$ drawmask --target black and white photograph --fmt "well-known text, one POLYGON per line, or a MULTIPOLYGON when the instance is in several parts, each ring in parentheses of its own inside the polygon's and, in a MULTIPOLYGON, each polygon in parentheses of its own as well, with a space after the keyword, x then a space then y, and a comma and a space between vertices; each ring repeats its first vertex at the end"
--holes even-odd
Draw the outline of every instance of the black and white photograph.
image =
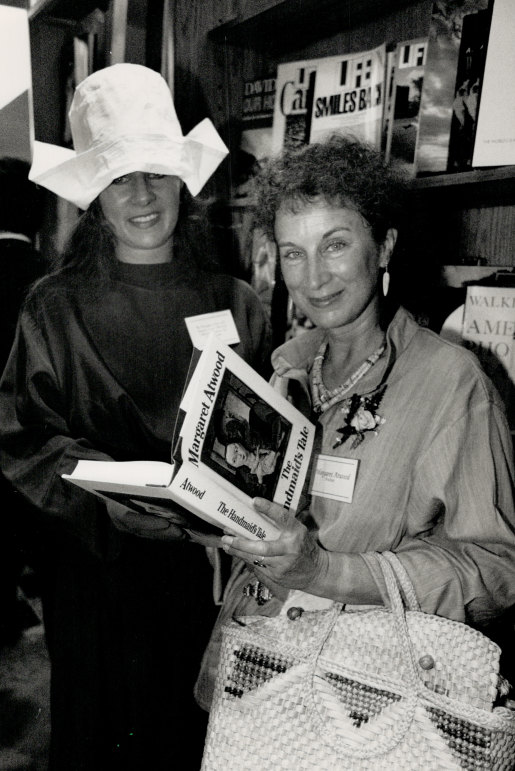
POLYGON ((515 771, 515 0, 0 0, 0 771, 515 771))
POLYGON ((215 470, 223 477, 252 498, 259 496, 273 500, 292 426, 281 415, 231 372, 227 369, 220 387, 202 451, 202 462, 215 470))

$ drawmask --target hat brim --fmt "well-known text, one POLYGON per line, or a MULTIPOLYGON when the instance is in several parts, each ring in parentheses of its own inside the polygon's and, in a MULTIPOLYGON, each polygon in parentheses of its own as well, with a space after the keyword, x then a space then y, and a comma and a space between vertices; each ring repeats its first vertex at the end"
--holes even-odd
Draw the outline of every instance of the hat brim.
POLYGON ((78 154, 71 150, 39 142, 34 143, 34 156, 29 178, 82 209, 87 209, 91 202, 117 177, 136 171, 148 172, 178 176, 184 181, 193 196, 197 195, 227 154, 228 150, 210 120, 205 118, 185 137, 143 134, 125 136, 113 142, 106 142, 94 145, 88 151, 78 154))

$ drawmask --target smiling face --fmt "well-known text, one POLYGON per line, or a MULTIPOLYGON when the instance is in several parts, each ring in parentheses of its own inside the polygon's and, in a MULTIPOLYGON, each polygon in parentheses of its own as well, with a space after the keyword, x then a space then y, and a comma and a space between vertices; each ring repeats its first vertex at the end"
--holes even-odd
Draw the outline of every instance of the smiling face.
POLYGON ((384 244, 378 246, 373 238, 371 228, 361 214, 348 207, 336 205, 332 206, 321 200, 306 205, 293 212, 283 207, 279 209, 275 221, 275 234, 280 256, 282 273, 291 297, 297 308, 317 326, 333 330, 347 326, 372 313, 379 315, 378 289, 380 269, 386 267, 395 243, 396 231, 389 229, 384 244))
POLYGON ((168 262, 171 258, 171 243, 178 218, 181 183, 179 177, 142 172, 134 172, 115 179, 100 195, 100 203, 104 216, 116 239, 116 258, 123 262, 142 263, 168 262))

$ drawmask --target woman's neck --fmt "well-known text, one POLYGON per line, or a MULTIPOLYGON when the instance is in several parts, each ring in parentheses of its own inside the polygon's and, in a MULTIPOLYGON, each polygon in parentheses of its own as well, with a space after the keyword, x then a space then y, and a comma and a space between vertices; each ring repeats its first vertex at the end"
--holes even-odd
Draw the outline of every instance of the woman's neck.
POLYGON ((328 330, 328 345, 323 365, 323 374, 324 384, 330 389, 342 383, 375 351, 379 348, 384 341, 385 336, 379 322, 379 314, 374 310, 370 311, 355 321, 343 327, 328 330))
POLYGON ((119 242, 116 246, 115 253, 117 260, 121 262, 133 264, 159 264, 171 262, 173 255, 173 244, 169 241, 159 247, 147 250, 143 249, 135 249, 119 242))

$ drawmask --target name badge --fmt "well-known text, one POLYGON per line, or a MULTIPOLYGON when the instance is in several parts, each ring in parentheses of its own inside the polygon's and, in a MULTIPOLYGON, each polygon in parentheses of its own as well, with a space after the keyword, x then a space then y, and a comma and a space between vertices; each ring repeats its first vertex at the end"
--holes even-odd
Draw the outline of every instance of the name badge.
POLYGON ((316 459, 311 481, 310 493, 315 496, 323 497, 348 503, 352 502, 359 461, 358 459, 345 458, 320 454, 316 459))
POLYGON ((203 314, 184 318, 193 346, 198 349, 202 350, 210 334, 213 333, 219 341, 229 345, 241 342, 231 311, 229 309, 220 311, 203 314))

